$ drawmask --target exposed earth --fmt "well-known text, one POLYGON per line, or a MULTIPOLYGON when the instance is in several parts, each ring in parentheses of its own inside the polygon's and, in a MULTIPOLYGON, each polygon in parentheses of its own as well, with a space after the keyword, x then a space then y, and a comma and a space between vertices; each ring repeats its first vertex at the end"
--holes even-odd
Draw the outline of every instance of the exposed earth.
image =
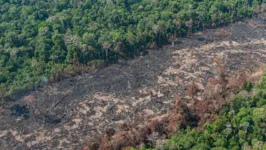
MULTIPOLYGON (((89 139, 95 138, 103 134, 105 130, 111 127, 115 129, 123 122, 136 121, 145 121, 154 117, 169 113, 172 107, 175 103, 178 97, 184 97, 183 100, 190 101, 195 98, 199 100, 204 100, 208 97, 208 93, 205 89, 211 79, 218 79, 221 73, 238 79, 249 73, 249 79, 255 78, 260 75, 266 62, 266 19, 266 14, 262 14, 257 17, 234 23, 226 27, 217 29, 209 29, 203 32, 199 32, 185 39, 174 47, 168 46, 158 50, 149 50, 148 56, 141 56, 126 63, 121 62, 99 70, 64 80, 55 84, 47 85, 41 89, 6 104, 0 110, 0 149, 7 150, 47 149, 51 150, 60 149, 79 149, 89 139), (187 92, 192 82, 196 84, 199 90, 194 96, 187 92)), ((218 89, 213 89, 212 93, 216 92, 220 94, 218 89)), ((233 81, 227 86, 234 86, 233 81)))

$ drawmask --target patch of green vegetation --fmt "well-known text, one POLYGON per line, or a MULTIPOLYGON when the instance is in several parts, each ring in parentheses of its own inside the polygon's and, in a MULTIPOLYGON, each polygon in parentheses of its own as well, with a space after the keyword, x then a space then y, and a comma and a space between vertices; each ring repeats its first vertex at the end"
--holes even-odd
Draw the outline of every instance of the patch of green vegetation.
POLYGON ((251 92, 251 91, 253 87, 252 83, 250 82, 245 82, 244 85, 244 90, 249 91, 247 92, 251 92))
POLYGON ((244 149, 265 150, 266 148, 266 93, 266 77, 264 76, 261 80, 252 90, 252 96, 248 97, 244 97, 243 95, 236 95, 225 107, 217 116, 214 122, 210 123, 206 123, 201 131, 189 128, 180 131, 163 145, 165 150, 171 150, 175 149, 180 150, 185 150, 189 149, 194 150, 225 150, 229 149, 236 150, 244 149))
POLYGON ((224 25, 241 18, 251 16, 255 13, 263 12, 266 4, 261 0, 229 0, 225 1, 217 0, 88 0, 84 1, 72 0, 44 0, 46 1, 34 0, 27 1, 19 0, 0 0, 0 91, 6 95, 10 94, 13 90, 26 88, 33 85, 40 84, 43 78, 51 78, 51 75, 59 70, 64 70, 60 72, 67 72, 71 66, 77 66, 77 64, 86 64, 94 60, 103 60, 107 63, 111 63, 116 62, 119 57, 127 58, 139 55, 140 51, 152 45, 156 45, 159 47, 163 44, 176 41, 176 38, 184 36, 193 31, 201 30, 206 26, 217 26, 224 25))

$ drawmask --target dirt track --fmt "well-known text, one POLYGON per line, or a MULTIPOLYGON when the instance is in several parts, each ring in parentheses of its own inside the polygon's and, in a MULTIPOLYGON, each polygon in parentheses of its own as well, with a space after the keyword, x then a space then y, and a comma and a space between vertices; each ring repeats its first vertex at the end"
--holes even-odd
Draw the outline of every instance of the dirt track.
MULTIPOLYGON (((235 23, 221 30, 208 30, 203 33, 198 33, 188 38, 182 40, 182 43, 173 48, 165 48, 162 50, 151 50, 147 56, 137 58, 128 62, 128 64, 116 64, 100 70, 65 80, 51 86, 47 86, 39 91, 33 93, 20 99, 15 102, 11 102, 5 106, 7 108, 0 108, 0 149, 24 149, 77 149, 90 138, 100 136, 107 128, 112 127, 116 128, 120 123, 130 121, 141 121, 167 113, 176 100, 176 95, 185 96, 187 101, 191 98, 185 94, 188 84, 193 80, 203 92, 209 77, 218 78, 218 75, 216 58, 221 58, 226 65, 226 74, 232 76, 237 75, 241 72, 246 71, 252 72, 263 66, 266 62, 266 31, 266 22, 263 18, 264 14, 256 18, 235 23), (20 111, 19 115, 11 115, 12 111, 8 109, 16 104, 22 106, 26 104, 29 111, 20 111)), ((202 99, 200 91, 196 97, 202 99)))

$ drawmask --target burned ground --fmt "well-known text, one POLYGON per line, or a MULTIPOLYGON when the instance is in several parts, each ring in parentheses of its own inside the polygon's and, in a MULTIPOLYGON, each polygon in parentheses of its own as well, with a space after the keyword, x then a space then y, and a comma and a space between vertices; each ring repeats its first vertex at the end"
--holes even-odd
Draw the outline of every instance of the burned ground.
MULTIPOLYGON (((238 22, 221 29, 212 29, 202 32, 195 33, 193 36, 183 39, 181 43, 175 47, 168 47, 158 50, 149 50, 148 55, 139 57, 126 63, 120 63, 92 72, 64 80, 58 83, 52 85, 48 85, 43 88, 15 101, 5 104, 0 110, 0 131, 0 147, 4 149, 79 149, 88 139, 92 140, 103 134, 107 130, 112 129, 119 130, 124 122, 132 122, 139 123, 144 122, 152 118, 168 114, 172 114, 171 110, 178 99, 187 103, 194 103, 193 111, 198 112, 199 107, 207 108, 209 103, 198 103, 202 101, 216 100, 218 104, 225 96, 234 94, 245 81, 245 80, 256 81, 263 72, 260 68, 263 68, 266 62, 266 39, 266 30, 264 18, 265 14, 260 15, 260 16, 238 22)), ((172 124, 168 124, 170 129, 178 123, 183 116, 172 115, 176 121, 172 120, 172 124)), ((209 119, 202 118, 202 123, 209 119)), ((207 110, 202 113, 209 113, 207 110)), ((110 130, 109 134, 114 134, 110 130)))

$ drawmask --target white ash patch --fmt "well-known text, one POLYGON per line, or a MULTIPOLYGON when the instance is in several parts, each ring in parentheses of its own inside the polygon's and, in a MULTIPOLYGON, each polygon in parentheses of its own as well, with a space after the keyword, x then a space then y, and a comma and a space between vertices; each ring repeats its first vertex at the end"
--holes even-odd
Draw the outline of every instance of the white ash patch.
POLYGON ((145 109, 144 111, 143 109, 143 113, 144 117, 149 117, 153 115, 154 115, 154 111, 149 109, 145 109))
POLYGON ((133 105, 134 107, 138 105, 139 104, 147 103, 147 102, 151 101, 151 95, 150 95, 146 96, 147 97, 137 99, 136 101, 132 103, 132 107, 133 105))
POLYGON ((116 113, 120 114, 119 113, 125 112, 129 112, 129 108, 131 108, 127 105, 117 105, 117 109, 118 108, 116 112, 116 113))
POLYGON ((120 100, 118 99, 114 96, 115 95, 104 93, 97 93, 93 95, 93 99, 94 98, 98 100, 107 101, 112 101, 116 102, 120 100))

